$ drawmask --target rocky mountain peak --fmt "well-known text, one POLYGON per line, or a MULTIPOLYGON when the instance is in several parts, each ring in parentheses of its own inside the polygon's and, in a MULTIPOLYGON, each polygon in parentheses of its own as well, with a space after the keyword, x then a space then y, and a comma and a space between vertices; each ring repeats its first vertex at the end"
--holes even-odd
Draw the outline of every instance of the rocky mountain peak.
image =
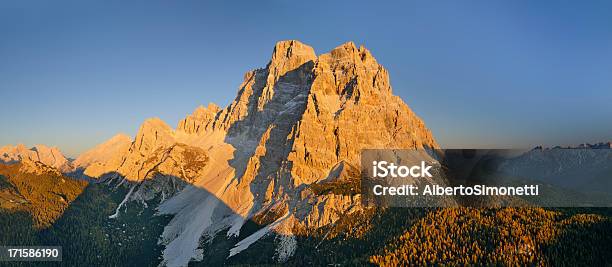
POLYGON ((207 130, 212 130, 212 124, 216 118, 217 114, 221 111, 220 107, 213 103, 209 103, 207 107, 201 105, 194 110, 192 114, 189 115, 184 119, 180 121, 177 127, 177 130, 190 134, 194 134, 201 133, 207 130))
POLYGON ((135 139, 135 143, 138 149, 151 149, 159 145, 160 142, 173 139, 174 131, 169 125, 159 118, 155 117, 156 118, 150 118, 144 121, 139 130, 137 134, 135 139))
MULTIPOLYGON (((328 53, 329 57, 337 61, 347 61, 353 64, 358 64, 371 65, 377 67, 378 63, 372 55, 370 51, 362 45, 358 48, 354 43, 350 41, 340 45, 333 49, 328 53)), ((323 60, 326 60, 327 54, 322 54, 325 55, 323 60)))
MULTIPOLYGON (((200 257, 196 251, 202 234, 229 228, 228 235, 239 235, 242 226, 247 220, 275 210, 283 213, 269 230, 281 232, 288 238, 292 237, 291 229, 303 227, 320 227, 336 221, 342 213, 360 210, 359 201, 354 190, 349 194, 322 193, 334 191, 316 189, 332 187, 340 183, 354 183, 361 150, 369 148, 438 148, 437 143, 425 125, 400 98, 392 94, 388 73, 363 45, 358 48, 351 41, 317 57, 313 48, 295 40, 277 42, 267 67, 247 72, 233 102, 222 110, 215 105, 201 106, 178 123, 176 132, 158 118, 149 119, 142 124, 134 140, 123 153, 119 153, 110 161, 88 167, 85 173, 97 176, 110 173, 122 184, 128 180, 131 187, 125 199, 148 201, 159 195, 165 200, 159 208, 160 213, 176 215, 163 234, 164 262, 170 265, 186 265, 190 259, 200 257), (196 224, 192 218, 200 218, 196 224)), ((241 251, 237 248, 232 250, 232 256, 241 251)), ((114 216, 120 216, 120 206, 114 216)), ((258 240, 253 237, 244 240, 258 240)))
POLYGON ((313 48, 298 41, 294 40, 278 41, 274 48, 271 60, 268 66, 274 76, 279 77, 283 75, 288 71, 293 70, 310 61, 314 62, 317 58, 317 57, 313 48))
POLYGON ((0 161, 7 163, 13 163, 25 161, 27 160, 33 162, 39 162, 45 165, 56 168, 63 171, 67 171, 72 168, 70 162, 57 147, 49 147, 45 145, 39 144, 29 148, 22 144, 18 144, 15 146, 8 145, 0 148, 0 161))
POLYGON ((298 41, 292 40, 288 41, 281 41, 276 44, 270 62, 267 67, 268 76, 267 83, 269 88, 273 87, 276 82, 280 79, 291 80, 298 82, 304 82, 308 75, 308 73, 317 59, 317 57, 313 48, 298 41))
POLYGON ((340 45, 333 49, 329 52, 334 59, 350 59, 358 55, 359 51, 354 43, 355 42, 350 41, 340 45))
POLYGON ((131 137, 128 135, 124 133, 119 133, 110 138, 109 141, 113 142, 114 143, 127 142, 131 142, 131 137))
POLYGON ((191 115, 195 117, 203 117, 207 116, 211 114, 215 114, 221 110, 221 108, 217 105, 216 104, 211 102, 206 107, 202 105, 198 106, 193 112, 191 115))

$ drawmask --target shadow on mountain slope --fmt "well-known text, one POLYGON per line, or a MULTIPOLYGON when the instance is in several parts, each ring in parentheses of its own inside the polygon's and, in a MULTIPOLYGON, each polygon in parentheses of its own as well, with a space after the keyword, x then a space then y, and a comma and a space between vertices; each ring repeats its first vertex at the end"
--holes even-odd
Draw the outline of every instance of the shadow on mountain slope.
MULTIPOLYGON (((233 159, 228 162, 236 171, 236 180, 241 181, 246 176, 252 177, 250 184, 250 190, 254 197, 255 205, 251 211, 259 210, 257 205, 267 201, 265 194, 269 186, 273 181, 275 193, 280 185, 289 186, 293 183, 290 176, 278 177, 274 175, 282 168, 290 169, 292 166, 280 166, 291 150, 293 139, 289 136, 299 121, 306 107, 306 99, 312 83, 309 73, 314 66, 314 61, 309 61, 294 69, 279 77, 272 88, 267 88, 266 80, 269 74, 267 69, 258 69, 253 76, 254 82, 253 88, 254 92, 250 95, 248 103, 252 103, 249 108, 246 116, 230 125, 225 141, 236 148, 233 159), (257 157, 259 165, 255 165, 255 173, 245 173, 249 164, 248 159, 256 155, 256 149, 259 144, 265 147, 265 153, 257 157), (269 90, 273 91, 273 95, 259 110, 261 96, 269 90), (259 143, 262 138, 266 139, 264 144, 259 143)), ((247 88, 242 88, 238 94, 236 100, 240 99, 247 88)))

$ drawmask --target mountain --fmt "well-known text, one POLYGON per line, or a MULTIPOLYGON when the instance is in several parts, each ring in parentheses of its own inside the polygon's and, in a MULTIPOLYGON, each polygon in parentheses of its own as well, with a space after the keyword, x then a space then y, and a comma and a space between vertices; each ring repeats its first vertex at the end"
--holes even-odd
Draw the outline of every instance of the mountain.
MULTIPOLYGON (((14 245, 44 245, 63 246, 64 256, 61 266, 99 265, 106 266, 177 266, 268 265, 281 262, 291 266, 364 265, 588 265, 597 266, 609 264, 612 245, 610 209, 602 208, 428 208, 403 208, 368 206, 362 203, 360 168, 361 149, 382 148, 407 149, 439 149, 437 143, 425 125, 399 97, 393 95, 387 72, 365 48, 347 42, 325 54, 316 55, 311 47, 296 41, 284 41, 276 43, 271 59, 265 67, 247 72, 233 102, 225 108, 212 104, 198 107, 174 128, 158 118, 145 119, 134 138, 120 134, 84 153, 71 163, 58 150, 40 146, 30 149, 20 146, 2 148, 0 170, 0 243, 14 245)), ((573 181, 583 184, 591 178, 606 183, 609 170, 609 142, 566 149, 535 149, 501 163, 501 168, 516 177, 539 175, 553 182, 560 175, 570 181, 586 169, 604 170, 589 178, 573 181)), ((452 184, 451 178, 467 178, 497 166, 497 159, 468 150, 456 150, 456 172, 453 154, 446 150, 436 155, 450 175, 434 182, 452 184)), ((567 191, 558 191, 561 198, 568 198, 567 191)))
POLYGON ((358 48, 351 42, 340 45, 328 53, 317 56, 312 48, 296 40, 278 42, 266 67, 247 72, 234 101, 227 107, 221 108, 214 104, 198 108, 179 123, 175 130, 156 117, 145 121, 127 150, 112 157, 105 157, 104 163, 84 159, 85 173, 112 184, 130 188, 124 200, 111 217, 118 217, 126 203, 137 201, 146 204, 160 198, 159 213, 175 215, 165 229, 160 242, 165 246, 162 263, 171 266, 184 266, 191 260, 203 258, 202 245, 224 230, 229 238, 240 238, 227 253, 229 258, 246 249, 260 238, 272 232, 278 237, 275 256, 280 262, 292 255, 296 242, 295 229, 314 229, 334 223, 343 215, 362 210, 358 195, 337 193, 333 190, 319 190, 322 184, 333 182, 333 177, 354 173, 349 166, 359 166, 360 150, 366 148, 438 148, 437 143, 425 125, 399 97, 393 95, 387 72, 364 46, 358 48), (245 222, 259 222, 258 230, 248 235, 241 233, 245 222))
POLYGON ((19 144, 15 146, 9 145, 0 148, 0 162, 7 164, 26 162, 24 165, 29 166, 34 162, 38 162, 50 167, 54 168, 63 173, 70 174, 75 171, 89 169, 89 172, 84 174, 94 177, 101 175, 95 170, 103 169, 105 165, 110 165, 117 164, 112 161, 120 159, 121 155, 126 154, 132 142, 131 137, 124 134, 117 134, 108 140, 85 152, 74 160, 66 158, 60 150, 56 147, 50 147, 43 145, 37 145, 31 148, 27 148, 24 144, 19 144))
POLYGON ((88 167, 93 164, 106 162, 112 159, 116 154, 120 154, 125 153, 131 144, 132 138, 124 134, 117 134, 105 142, 89 150, 82 154, 73 161, 74 168, 84 168, 88 167))
POLYGON ((104 169, 106 165, 114 165, 116 160, 120 160, 120 156, 126 153, 132 142, 132 138, 124 134, 117 134, 105 142, 85 152, 75 159, 72 163, 75 169, 87 170, 89 172, 83 172, 87 176, 96 177, 100 175, 99 170, 104 169))
POLYGON ((612 187, 612 182, 609 178, 612 171, 612 150, 608 143, 588 144, 583 144, 576 146, 545 148, 539 146, 516 157, 508 159, 500 166, 500 170, 511 175, 521 177, 534 179, 565 188, 569 188, 585 192, 597 192, 609 194, 612 187))
POLYGON ((38 161, 32 161, 28 159, 22 160, 24 161, 8 165, 4 164, 0 164, 0 213, 4 215, 3 211, 24 211, 30 213, 34 220, 34 227, 41 228, 49 227, 55 220, 59 218, 71 202, 75 200, 84 189, 87 183, 83 181, 74 180, 63 175, 53 167, 50 167, 38 161))
POLYGON ((62 171, 70 171, 72 168, 70 161, 61 153, 57 147, 50 147, 43 145, 37 145, 31 148, 27 148, 24 144, 19 144, 15 146, 10 145, 2 147, 0 147, 0 161, 6 163, 14 163, 26 160, 36 162, 40 162, 44 164, 58 169, 62 171))
POLYGON ((564 147, 560 146, 556 146, 552 148, 545 148, 542 146, 538 146, 533 149, 534 150, 538 150, 559 149, 612 149, 612 142, 601 142, 593 144, 587 143, 580 144, 576 146, 568 146, 564 147))

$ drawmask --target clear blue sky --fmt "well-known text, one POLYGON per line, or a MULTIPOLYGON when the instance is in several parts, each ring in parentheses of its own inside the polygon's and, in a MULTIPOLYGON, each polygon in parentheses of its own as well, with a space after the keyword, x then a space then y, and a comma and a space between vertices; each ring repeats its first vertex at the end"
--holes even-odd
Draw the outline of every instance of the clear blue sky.
POLYGON ((245 71, 266 65, 277 40, 298 39, 314 47, 318 53, 323 53, 346 41, 364 44, 389 71, 393 88, 426 123, 443 147, 529 147, 536 144, 550 145, 612 140, 612 1, 412 1, 393 3, 373 1, 280 1, 244 1, 240 3, 192 1, 50 1, 1 1, 0 6, 0 127, 0 145, 22 143, 29 145, 40 143, 58 146, 71 157, 119 132, 134 135, 141 122, 148 117, 158 116, 173 126, 198 105, 215 102, 224 107, 233 99, 245 71))

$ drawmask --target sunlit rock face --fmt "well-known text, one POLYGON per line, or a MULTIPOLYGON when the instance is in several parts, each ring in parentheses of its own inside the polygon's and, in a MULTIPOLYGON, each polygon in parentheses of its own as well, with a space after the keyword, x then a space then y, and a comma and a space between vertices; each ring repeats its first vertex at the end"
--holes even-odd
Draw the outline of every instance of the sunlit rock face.
MULTIPOLYGON (((124 149, 116 149, 112 156, 105 157, 98 162, 88 161, 85 174, 131 185, 132 189, 126 199, 146 201, 160 194, 164 200, 158 208, 160 214, 174 214, 160 241, 166 246, 163 264, 175 266, 186 265, 190 259, 201 257, 200 242, 223 230, 228 230, 228 235, 237 236, 245 220, 254 219, 266 225, 261 231, 268 231, 282 234, 280 251, 284 258, 291 253, 293 229, 320 227, 335 222, 340 214, 353 212, 361 209, 359 194, 320 193, 312 185, 328 182, 350 182, 359 167, 360 150, 367 148, 438 148, 437 143, 424 124, 399 97, 393 95, 387 72, 364 46, 358 48, 351 42, 343 44, 328 53, 317 56, 312 48, 296 40, 278 42, 266 67, 247 72, 234 101, 223 109, 214 104, 199 107, 184 119, 173 129, 159 119, 150 119, 144 122, 133 141, 124 149)), ((266 233, 259 232, 236 244, 229 255, 235 255, 266 233)))
POLYGON ((0 161, 6 163, 14 163, 23 161, 38 162, 48 166, 53 167, 61 171, 70 171, 72 168, 70 161, 61 153, 57 147, 50 147, 43 145, 36 145, 33 147, 29 148, 22 144, 19 144, 15 146, 7 145, 9 146, 0 147, 0 161))

